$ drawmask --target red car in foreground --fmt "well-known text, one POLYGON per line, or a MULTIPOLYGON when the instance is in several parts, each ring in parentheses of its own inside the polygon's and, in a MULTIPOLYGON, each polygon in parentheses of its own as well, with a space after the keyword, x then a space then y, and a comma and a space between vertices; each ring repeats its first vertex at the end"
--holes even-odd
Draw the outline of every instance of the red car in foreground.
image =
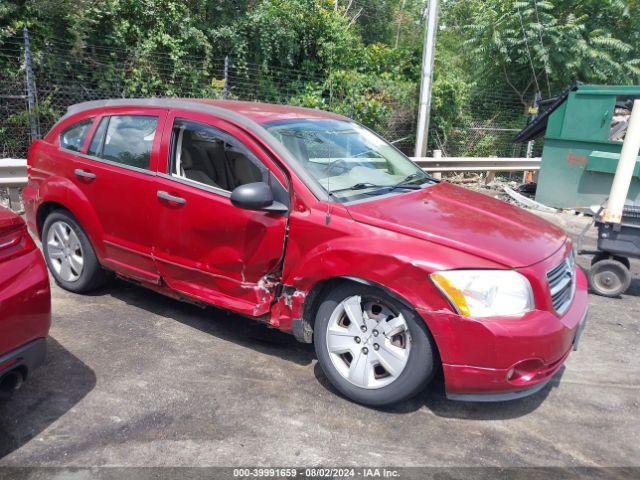
POLYGON ((25 223, 19 216, 0 206, 0 397, 6 396, 17 390, 32 371, 44 360, 46 348, 46 338, 50 325, 50 293, 47 269, 41 253, 37 248, 27 230, 25 223))
POLYGON ((454 399, 501 400, 517 398, 540 390, 559 369, 577 342, 588 311, 585 275, 575 267, 571 242, 562 230, 514 206, 431 178, 395 148, 353 120, 323 111, 246 102, 167 99, 93 101, 73 106, 42 140, 33 143, 28 160, 29 183, 24 192, 29 227, 41 237, 47 262, 56 281, 69 291, 84 292, 103 284, 109 271, 146 287, 177 298, 231 310, 293 334, 301 341, 314 343, 320 365, 335 388, 352 399, 368 405, 386 405, 414 395, 428 383, 436 369, 443 369, 447 395, 454 399))

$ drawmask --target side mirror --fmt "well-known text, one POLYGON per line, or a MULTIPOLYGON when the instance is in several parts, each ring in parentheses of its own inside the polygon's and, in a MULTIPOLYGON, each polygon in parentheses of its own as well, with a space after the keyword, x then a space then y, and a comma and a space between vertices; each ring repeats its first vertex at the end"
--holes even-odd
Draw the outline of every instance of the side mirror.
POLYGON ((273 212, 274 213, 283 213, 288 211, 286 206, 274 200, 273 193, 269 185, 263 182, 256 182, 247 184, 241 185, 234 189, 231 194, 230 199, 233 205, 239 208, 249 210, 273 212))

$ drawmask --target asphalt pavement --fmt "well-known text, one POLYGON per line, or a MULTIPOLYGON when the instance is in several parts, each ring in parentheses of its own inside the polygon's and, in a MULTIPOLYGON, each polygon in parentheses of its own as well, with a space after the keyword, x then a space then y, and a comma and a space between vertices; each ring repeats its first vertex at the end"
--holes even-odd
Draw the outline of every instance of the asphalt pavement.
MULTIPOLYGON (((293 337, 246 319, 212 308, 204 309, 176 301, 118 280, 94 294, 79 296, 53 286, 53 320, 47 361, 11 400, 0 403, 0 466, 272 466, 353 465, 384 466, 561 466, 638 466, 640 457, 640 349, 640 262, 633 261, 634 279, 631 289, 618 300, 590 295, 590 316, 578 351, 572 354, 563 369, 546 388, 534 396, 510 402, 485 404, 455 402, 444 399, 439 381, 416 398, 383 411, 357 405, 334 393, 317 365, 312 346, 297 343, 293 337)), ((587 219, 565 214, 551 217, 575 236, 587 219)), ((579 263, 585 267, 590 259, 580 256, 579 263)))

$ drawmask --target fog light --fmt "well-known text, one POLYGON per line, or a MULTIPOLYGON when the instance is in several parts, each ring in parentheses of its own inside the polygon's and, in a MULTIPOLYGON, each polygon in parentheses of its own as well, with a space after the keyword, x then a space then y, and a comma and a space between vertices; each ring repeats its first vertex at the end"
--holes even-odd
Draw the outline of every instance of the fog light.
POLYGON ((539 359, 527 359, 516 364, 507 372, 507 380, 511 382, 520 383, 527 383, 534 379, 542 368, 544 367, 544 363, 539 359))

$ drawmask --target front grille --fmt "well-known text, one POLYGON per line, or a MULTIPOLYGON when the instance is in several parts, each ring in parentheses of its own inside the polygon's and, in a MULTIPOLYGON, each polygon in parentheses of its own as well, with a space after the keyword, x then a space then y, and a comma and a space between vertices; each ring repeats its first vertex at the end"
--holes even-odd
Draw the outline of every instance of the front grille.
POLYGON ((562 262, 547 273, 551 296, 554 309, 560 314, 564 314, 572 302, 575 291, 575 259, 572 251, 562 262))

